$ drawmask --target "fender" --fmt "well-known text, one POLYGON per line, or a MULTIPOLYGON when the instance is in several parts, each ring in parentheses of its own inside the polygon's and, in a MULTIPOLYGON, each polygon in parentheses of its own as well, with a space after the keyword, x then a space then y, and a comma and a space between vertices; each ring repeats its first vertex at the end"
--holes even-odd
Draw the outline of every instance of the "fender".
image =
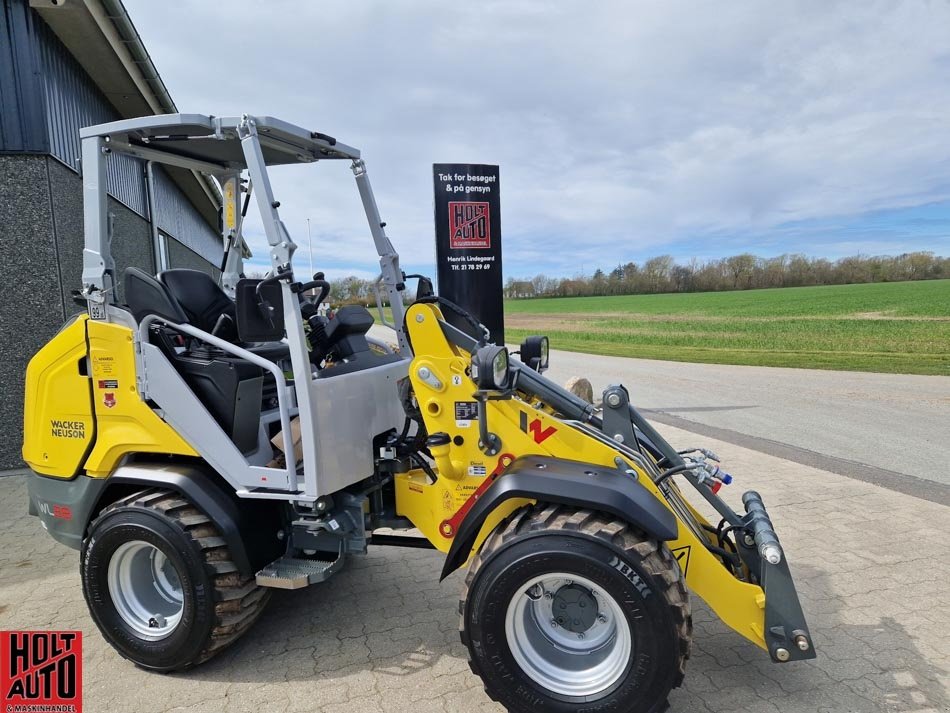
POLYGON ((263 567, 283 555, 287 544, 278 537, 284 526, 281 501, 242 500, 217 476, 196 465, 184 464, 144 464, 119 467, 108 480, 117 484, 165 488, 182 494, 210 518, 227 544, 233 561, 244 576, 252 576, 263 567))
POLYGON ((476 502, 460 525, 446 558, 441 576, 443 580, 466 562, 485 520, 498 505, 513 498, 526 498, 548 503, 570 505, 609 513, 641 529, 649 536, 663 542, 677 539, 678 527, 675 516, 653 493, 630 476, 620 471, 576 461, 531 455, 519 458, 509 466, 476 502))
POLYGON ((132 493, 139 489, 156 488, 174 491, 187 499, 211 519, 227 544, 233 560, 243 576, 253 576, 259 569, 281 556, 286 547, 277 537, 284 524, 278 501, 245 501, 228 491, 217 476, 196 465, 183 463, 152 463, 144 462, 120 466, 107 478, 80 476, 68 482, 32 474, 28 482, 30 497, 30 513, 40 516, 46 528, 55 539, 75 549, 80 549, 89 524, 105 506, 116 499, 132 493), (69 515, 68 519, 54 514, 63 512, 65 506, 69 515))

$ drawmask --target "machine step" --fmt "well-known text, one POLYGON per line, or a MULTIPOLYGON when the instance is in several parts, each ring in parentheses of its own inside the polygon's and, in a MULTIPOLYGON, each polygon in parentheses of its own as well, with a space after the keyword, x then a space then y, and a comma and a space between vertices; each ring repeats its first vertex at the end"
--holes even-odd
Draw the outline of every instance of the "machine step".
POLYGON ((298 589, 327 580, 343 566, 344 556, 340 555, 335 561, 325 561, 285 556, 278 559, 261 569, 256 575, 256 581, 258 586, 283 589, 298 589))

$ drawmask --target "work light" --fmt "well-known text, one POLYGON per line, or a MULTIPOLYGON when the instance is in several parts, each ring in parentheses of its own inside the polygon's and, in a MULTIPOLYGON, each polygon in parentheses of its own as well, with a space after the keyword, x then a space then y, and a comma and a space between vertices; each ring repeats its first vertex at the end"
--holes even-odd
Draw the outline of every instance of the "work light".
POLYGON ((473 356, 471 366, 471 375, 480 390, 504 390, 508 387, 510 378, 509 357, 507 349, 502 346, 488 345, 478 349, 473 356))
POLYGON ((549 360, 549 340, 547 336, 536 335, 527 337, 521 345, 520 350, 520 357, 522 362, 540 373, 548 368, 549 360))

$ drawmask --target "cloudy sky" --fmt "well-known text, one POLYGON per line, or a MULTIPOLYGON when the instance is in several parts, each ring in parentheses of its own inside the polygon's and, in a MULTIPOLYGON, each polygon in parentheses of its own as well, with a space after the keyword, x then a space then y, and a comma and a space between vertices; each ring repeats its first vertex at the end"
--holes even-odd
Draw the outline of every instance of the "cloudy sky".
MULTIPOLYGON (((950 254, 950 4, 943 2, 623 2, 480 1, 476 3, 183 1, 125 0, 126 6, 180 110, 216 114, 270 114, 337 137, 362 150, 389 233, 407 268, 433 270, 432 163, 445 162, 499 163, 506 275, 570 275, 666 253, 681 259, 719 257, 747 250, 766 257, 792 251, 828 257, 926 250, 950 254)), ((283 217, 306 261, 308 216, 311 220, 314 262, 333 276, 373 273, 375 261, 352 176, 344 164, 276 168, 272 174, 283 217)), ((250 243, 263 255, 261 231, 251 228, 250 243)))

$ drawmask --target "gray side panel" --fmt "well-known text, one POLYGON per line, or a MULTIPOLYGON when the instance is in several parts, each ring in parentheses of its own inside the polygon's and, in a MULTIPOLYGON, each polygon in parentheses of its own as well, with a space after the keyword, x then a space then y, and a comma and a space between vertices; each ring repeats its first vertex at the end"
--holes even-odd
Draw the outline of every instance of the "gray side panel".
POLYGON ((68 480, 46 477, 31 472, 27 477, 30 513, 39 516, 44 527, 55 540, 78 551, 81 547, 82 540, 93 510, 109 480, 105 478, 99 479, 81 476, 68 480), (69 517, 65 517, 67 509, 69 517))
POLYGON ((155 205, 157 225, 162 231, 172 236, 190 250, 200 256, 213 265, 220 266, 223 254, 223 250, 221 237, 201 216, 192 204, 177 187, 163 168, 157 166, 155 172, 155 205))
POLYGON ((373 437, 392 428, 401 429, 406 416, 399 399, 397 382, 408 375, 409 360, 405 360, 374 368, 324 379, 316 379, 311 382, 311 391, 315 405, 315 421, 317 472, 317 495, 329 494, 372 475, 374 468, 373 437))
POLYGON ((26 365, 31 356, 56 333, 64 320, 60 281, 54 242, 45 156, 0 156, 0 261, 5 279, 15 288, 10 299, 5 301, 0 322, 0 469, 21 466, 23 385, 26 365))
POLYGON ((27 0, 4 0, 0 6, 0 152, 46 152, 49 146, 45 122, 45 116, 36 49, 36 26, 41 24, 30 9, 27 0))

